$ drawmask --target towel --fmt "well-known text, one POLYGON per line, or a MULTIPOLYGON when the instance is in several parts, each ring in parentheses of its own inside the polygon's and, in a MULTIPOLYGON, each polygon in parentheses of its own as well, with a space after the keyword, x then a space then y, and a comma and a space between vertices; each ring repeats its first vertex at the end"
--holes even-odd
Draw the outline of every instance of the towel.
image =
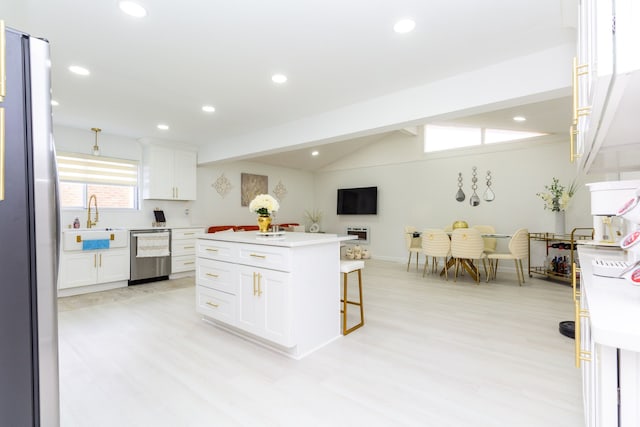
POLYGON ((109 249, 110 243, 109 239, 95 239, 93 240, 83 240, 82 243, 82 250, 109 249))
POLYGON ((135 235, 137 238, 137 248, 136 257, 140 258, 147 257, 155 257, 168 256, 170 255, 169 246, 169 232, 164 233, 140 233, 135 235))

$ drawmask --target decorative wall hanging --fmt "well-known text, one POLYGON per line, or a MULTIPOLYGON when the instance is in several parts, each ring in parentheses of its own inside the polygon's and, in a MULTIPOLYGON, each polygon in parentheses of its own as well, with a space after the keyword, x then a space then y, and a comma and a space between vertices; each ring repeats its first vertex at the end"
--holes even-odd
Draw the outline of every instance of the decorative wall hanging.
POLYGON ((488 170, 487 173, 486 178, 486 182, 487 188, 484 193, 483 198, 485 201, 490 202, 494 200, 495 198, 495 194, 491 188, 492 183, 491 180, 491 171, 488 170))
POLYGON ((458 202, 460 202, 464 201, 466 196, 462 189, 463 184, 462 182, 463 180, 461 172, 458 175, 458 190, 455 197, 458 202))
POLYGON ((277 185, 275 187, 272 192, 278 200, 282 200, 287 194, 287 190, 280 180, 277 185))
POLYGON ((477 188, 477 168, 474 166, 472 169, 472 183, 471 187, 473 191, 473 194, 470 198, 470 205, 475 207, 479 205, 480 203, 480 199, 476 192, 477 188))
POLYGON ((223 173, 212 185, 218 193, 223 198, 230 192, 233 187, 231 183, 228 179, 223 173))
POLYGON ((259 194, 268 194, 268 176, 250 174, 246 173, 241 173, 241 206, 249 206, 250 202, 259 194))

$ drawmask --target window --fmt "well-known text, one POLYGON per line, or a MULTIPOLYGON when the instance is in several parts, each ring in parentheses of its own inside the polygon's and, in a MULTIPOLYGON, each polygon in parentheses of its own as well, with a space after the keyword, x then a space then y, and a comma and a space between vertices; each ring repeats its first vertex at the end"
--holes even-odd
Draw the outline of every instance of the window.
POLYGON ((138 205, 138 165, 137 161, 92 156, 80 154, 58 153, 57 158, 60 186, 60 203, 62 208, 85 208, 90 195, 95 194, 101 209, 106 208, 136 209, 138 205))
POLYGON ((542 133, 483 128, 474 127, 452 126, 424 125, 424 152, 431 152, 447 150, 464 147, 475 146, 483 144, 492 144, 502 142, 511 142, 534 137, 546 135, 542 133))

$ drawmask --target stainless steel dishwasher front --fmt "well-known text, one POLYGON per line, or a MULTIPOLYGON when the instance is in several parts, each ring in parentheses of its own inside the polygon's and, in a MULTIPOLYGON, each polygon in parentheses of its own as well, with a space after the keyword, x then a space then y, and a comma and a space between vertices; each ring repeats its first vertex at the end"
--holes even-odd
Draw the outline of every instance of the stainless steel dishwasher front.
POLYGON ((138 229, 136 230, 130 230, 130 276, 129 285, 133 285, 143 283, 159 280, 166 280, 171 273, 171 233, 169 229, 138 229))

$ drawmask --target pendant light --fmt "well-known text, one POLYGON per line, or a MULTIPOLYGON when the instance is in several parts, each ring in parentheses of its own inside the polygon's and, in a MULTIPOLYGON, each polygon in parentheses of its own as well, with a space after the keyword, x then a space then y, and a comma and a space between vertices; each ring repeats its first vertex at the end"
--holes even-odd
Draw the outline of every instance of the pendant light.
POLYGON ((91 128, 91 130, 95 132, 95 142, 93 146, 92 153, 95 156, 99 156, 100 154, 100 148, 98 145, 98 133, 102 130, 99 128, 91 128))

